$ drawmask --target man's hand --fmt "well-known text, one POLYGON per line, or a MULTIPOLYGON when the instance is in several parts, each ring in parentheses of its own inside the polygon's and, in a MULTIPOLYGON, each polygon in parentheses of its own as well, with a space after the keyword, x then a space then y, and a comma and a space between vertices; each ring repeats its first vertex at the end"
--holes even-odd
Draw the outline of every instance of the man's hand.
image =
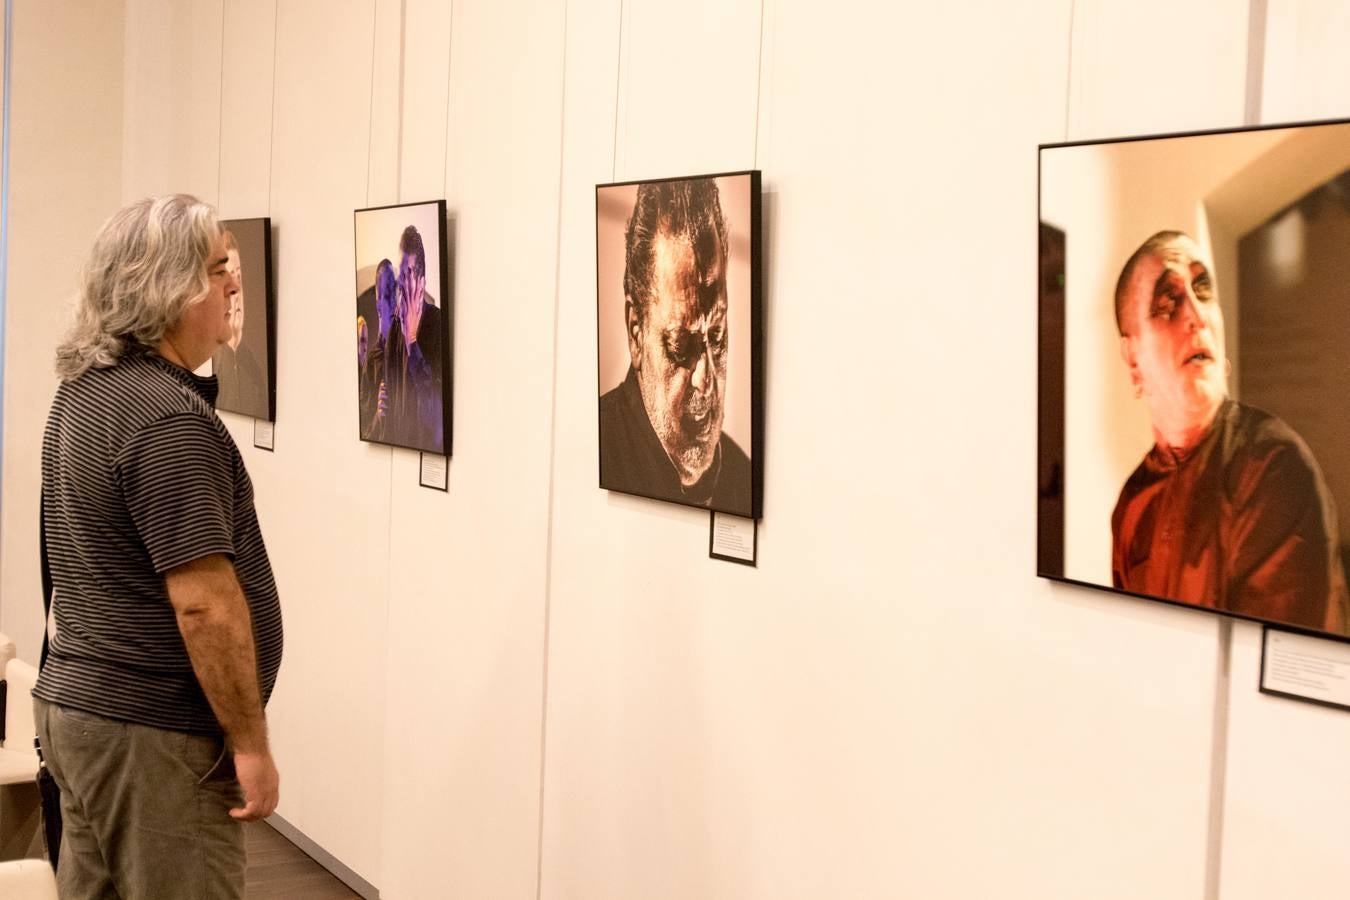
POLYGON ((274 812, 279 801, 279 774, 269 750, 259 752, 234 752, 234 763, 237 779, 244 793, 245 806, 228 811, 233 818, 243 821, 253 821, 267 817, 274 812))
POLYGON ((374 418, 375 423, 382 420, 388 408, 388 394, 385 381, 381 380, 379 384, 376 410, 374 418))

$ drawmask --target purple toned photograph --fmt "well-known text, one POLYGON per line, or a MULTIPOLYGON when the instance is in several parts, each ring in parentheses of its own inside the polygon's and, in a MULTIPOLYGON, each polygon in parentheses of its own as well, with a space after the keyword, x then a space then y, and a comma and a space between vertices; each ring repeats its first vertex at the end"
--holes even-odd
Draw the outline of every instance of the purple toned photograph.
POLYGON ((446 456, 451 455, 450 324, 444 200, 359 210, 355 212, 356 349, 359 437, 364 440, 446 456))

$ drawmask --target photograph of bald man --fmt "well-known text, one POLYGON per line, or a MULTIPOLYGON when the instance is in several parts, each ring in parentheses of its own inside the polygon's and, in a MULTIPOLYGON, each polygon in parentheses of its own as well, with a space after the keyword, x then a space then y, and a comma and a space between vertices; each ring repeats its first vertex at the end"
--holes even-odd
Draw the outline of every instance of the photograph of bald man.
POLYGON ((1115 290, 1115 315, 1121 355, 1136 397, 1146 405, 1155 442, 1122 487, 1111 521, 1113 585, 1124 590, 1248 616, 1339 633, 1345 630, 1347 594, 1337 543, 1336 509, 1320 469, 1305 441, 1278 417, 1230 399, 1223 315, 1208 253, 1188 234, 1168 230, 1151 235, 1124 263, 1115 290))

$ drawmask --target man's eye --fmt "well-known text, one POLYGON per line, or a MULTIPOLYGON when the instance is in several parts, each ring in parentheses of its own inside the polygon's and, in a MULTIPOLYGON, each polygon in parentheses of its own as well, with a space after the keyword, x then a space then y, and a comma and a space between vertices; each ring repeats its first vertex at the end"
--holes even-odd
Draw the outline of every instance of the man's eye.
POLYGON ((1210 280, 1206 275, 1198 278, 1193 282, 1192 287, 1194 293, 1197 298, 1201 300, 1209 300, 1212 296, 1212 284, 1210 280))
POLYGON ((702 351, 703 343, 702 339, 697 335, 686 332, 676 336, 668 336, 666 340, 666 352, 669 359, 677 366, 688 368, 695 362, 702 351))

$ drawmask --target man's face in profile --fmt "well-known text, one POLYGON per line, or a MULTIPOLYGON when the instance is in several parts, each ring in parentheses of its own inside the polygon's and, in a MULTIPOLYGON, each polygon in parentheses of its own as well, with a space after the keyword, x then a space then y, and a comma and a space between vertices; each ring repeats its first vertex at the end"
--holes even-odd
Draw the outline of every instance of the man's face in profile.
POLYGON ((368 330, 366 322, 363 317, 357 316, 357 340, 358 368, 364 369, 368 358, 368 330))
POLYGON ((379 344, 382 346, 388 337, 394 315, 398 289, 396 280, 390 267, 386 266, 377 271, 376 284, 376 308, 379 332, 379 344))
POLYGON ((1165 433, 1207 427, 1217 409, 1227 395, 1227 371, 1223 319, 1209 264, 1194 241, 1184 235, 1167 242, 1157 253, 1141 260, 1130 277, 1123 319, 1122 352, 1136 384, 1141 388, 1156 430, 1165 433))
POLYGON ((237 350, 242 340, 245 313, 242 275, 240 255, 237 249, 231 248, 227 254, 227 269, 233 277, 239 289, 229 296, 229 318, 231 334, 228 344, 232 350, 237 350))
POLYGON ((691 486, 705 473, 714 460, 722 426, 727 354, 727 320, 726 261, 719 249, 716 260, 700 274, 694 248, 687 237, 659 233, 653 241, 652 290, 644 316, 636 312, 637 298, 629 298, 628 313, 629 348, 648 418, 685 487, 691 486))

